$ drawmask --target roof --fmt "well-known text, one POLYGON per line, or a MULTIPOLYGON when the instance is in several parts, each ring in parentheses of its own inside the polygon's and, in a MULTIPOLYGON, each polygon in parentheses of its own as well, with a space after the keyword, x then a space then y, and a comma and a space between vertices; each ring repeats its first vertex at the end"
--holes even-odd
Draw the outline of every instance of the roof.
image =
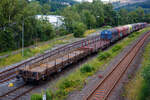
POLYGON ((47 20, 53 25, 57 27, 61 26, 64 22, 63 21, 64 17, 63 16, 55 15, 36 15, 37 19, 42 19, 47 20))

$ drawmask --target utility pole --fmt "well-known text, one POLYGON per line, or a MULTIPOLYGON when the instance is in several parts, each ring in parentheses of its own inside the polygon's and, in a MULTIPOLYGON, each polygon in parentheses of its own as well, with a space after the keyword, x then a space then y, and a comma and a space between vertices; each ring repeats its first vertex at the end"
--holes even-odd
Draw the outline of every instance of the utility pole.
POLYGON ((24 19, 23 17, 22 28, 22 56, 24 56, 24 19))

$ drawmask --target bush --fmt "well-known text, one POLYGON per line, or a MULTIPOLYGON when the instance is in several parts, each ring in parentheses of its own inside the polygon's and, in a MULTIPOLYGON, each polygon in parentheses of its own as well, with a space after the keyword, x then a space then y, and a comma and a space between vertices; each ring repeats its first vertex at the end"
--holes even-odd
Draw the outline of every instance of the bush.
POLYGON ((150 85, 150 64, 148 65, 144 68, 144 69, 142 73, 142 76, 146 82, 147 81, 150 85))
POLYGON ((57 35, 63 36, 67 34, 68 33, 66 29, 62 28, 61 28, 58 30, 59 34, 57 35))
POLYGON ((140 100, 150 100, 148 99, 150 96, 149 92, 150 94, 150 86, 149 88, 150 84, 150 64, 149 64, 145 67, 144 68, 142 72, 142 76, 144 79, 144 83, 142 85, 140 96, 140 100))
POLYGON ((112 55, 108 52, 100 52, 98 56, 98 59, 99 61, 104 60, 111 56, 112 55))
POLYGON ((71 87, 73 85, 73 81, 72 80, 64 79, 60 85, 61 90, 62 89, 65 89, 71 87))
POLYGON ((129 34, 129 38, 131 38, 135 37, 135 34, 131 34, 130 36, 129 34))
POLYGON ((112 48, 112 52, 115 52, 121 49, 121 46, 119 45, 117 45, 112 48))
POLYGON ((31 100, 42 100, 42 95, 40 94, 35 94, 31 95, 31 100))
POLYGON ((75 24, 74 22, 73 28, 73 32, 75 37, 83 37, 83 35, 86 30, 86 25, 82 23, 78 22, 76 22, 75 24))
POLYGON ((56 91, 55 96, 58 97, 66 96, 67 94, 68 93, 63 90, 65 89, 60 89, 56 91))
POLYGON ((104 26, 103 28, 105 29, 112 28, 112 26, 104 26))
POLYGON ((33 55, 31 49, 28 48, 24 50, 24 56, 27 57, 32 56, 33 55))
POLYGON ((52 96, 52 92, 47 90, 46 93, 46 100, 52 100, 53 99, 52 96))
POLYGON ((143 82, 142 85, 141 90, 139 96, 139 100, 150 100, 147 98, 150 98, 150 88, 148 83, 147 82, 143 82))
POLYGON ((92 65, 87 64, 85 65, 84 66, 80 68, 80 72, 83 73, 88 73, 93 71, 94 69, 94 67, 90 66, 92 65))

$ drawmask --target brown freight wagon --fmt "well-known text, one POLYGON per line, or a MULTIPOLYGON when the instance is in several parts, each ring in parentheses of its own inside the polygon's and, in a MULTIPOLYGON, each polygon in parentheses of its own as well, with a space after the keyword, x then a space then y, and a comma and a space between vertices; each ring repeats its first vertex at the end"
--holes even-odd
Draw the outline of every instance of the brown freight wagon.
POLYGON ((64 68, 66 66, 73 63, 86 56, 90 53, 89 49, 85 48, 81 48, 79 49, 80 48, 69 51, 71 52, 64 53, 54 58, 55 57, 44 59, 44 60, 34 64, 33 65, 24 67, 19 69, 19 75, 25 80, 23 81, 28 81, 41 80, 45 78, 55 72, 57 72, 64 68))
POLYGON ((37 58, 37 61, 28 65, 26 65, 21 68, 19 68, 17 76, 23 78, 25 82, 26 81, 36 81, 44 79, 48 76, 55 72, 59 72, 62 69, 68 65, 78 61, 79 60, 94 52, 96 52, 100 49, 104 49, 102 48, 107 47, 110 41, 102 40, 101 40, 100 36, 95 36, 85 39, 81 40, 67 45, 59 48, 55 50, 54 50, 50 53, 46 54, 48 55, 41 56, 41 58, 37 58))

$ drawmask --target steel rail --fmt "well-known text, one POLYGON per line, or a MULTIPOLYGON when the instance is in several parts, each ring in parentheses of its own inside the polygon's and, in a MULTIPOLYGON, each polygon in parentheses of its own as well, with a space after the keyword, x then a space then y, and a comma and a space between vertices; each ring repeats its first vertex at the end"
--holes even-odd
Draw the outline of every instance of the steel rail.
POLYGON ((144 42, 150 35, 150 31, 148 32, 146 32, 148 33, 144 35, 130 50, 119 62, 113 69, 112 71, 108 73, 100 83, 96 86, 94 90, 91 91, 89 95, 84 98, 86 100, 106 100, 112 91, 118 83, 128 68, 130 64, 131 64, 134 59, 136 55, 137 54, 144 43, 144 42), (120 66, 122 62, 123 64, 123 60, 124 62, 130 53, 130 56, 133 52, 131 51, 136 50, 136 53, 134 53, 131 60, 126 62, 125 64, 127 64, 127 65, 124 70, 122 66, 121 68, 123 69, 118 69, 116 68, 119 68, 119 64, 120 66), (116 70, 119 71, 120 71, 121 75, 120 73, 120 76, 115 76, 116 75, 114 73, 115 73, 116 70), (113 82, 110 78, 109 80, 110 76, 111 78, 114 77, 115 77, 114 81, 113 82), (113 74, 114 74, 115 75, 114 76, 112 76, 113 74), (101 91, 102 89, 103 87, 103 91, 101 91), (112 83, 114 84, 109 84, 112 83), (118 79, 116 78, 118 77, 118 79), (98 91, 100 92, 97 92, 98 91), (107 93, 104 93, 105 92, 107 93), (96 99, 93 99, 94 98, 96 99))
POLYGON ((24 84, 12 90, 8 91, 8 92, 3 94, 3 95, 0 96, 0 98, 2 98, 8 95, 13 92, 17 91, 19 89, 24 87, 26 85, 24 84))
MULTIPOLYGON (((5 78, 15 74, 17 73, 17 68, 22 67, 24 67, 28 65, 31 65, 40 61, 42 61, 47 58, 52 57, 56 55, 60 54, 60 52, 64 52, 64 51, 66 52, 71 50, 72 49, 78 48, 83 45, 81 44, 84 43, 88 40, 92 40, 93 39, 98 38, 98 36, 92 36, 94 37, 89 37, 85 39, 84 39, 71 43, 65 45, 55 49, 48 52, 35 57, 36 58, 33 58, 20 64, 15 66, 12 68, 7 69, 1 72, 0 73, 0 79, 2 82, 4 78, 5 80, 5 78)), ((91 41, 93 42, 90 42, 91 45, 94 41, 91 41)), ((2 83, 1 81, 0 83, 2 83)))

